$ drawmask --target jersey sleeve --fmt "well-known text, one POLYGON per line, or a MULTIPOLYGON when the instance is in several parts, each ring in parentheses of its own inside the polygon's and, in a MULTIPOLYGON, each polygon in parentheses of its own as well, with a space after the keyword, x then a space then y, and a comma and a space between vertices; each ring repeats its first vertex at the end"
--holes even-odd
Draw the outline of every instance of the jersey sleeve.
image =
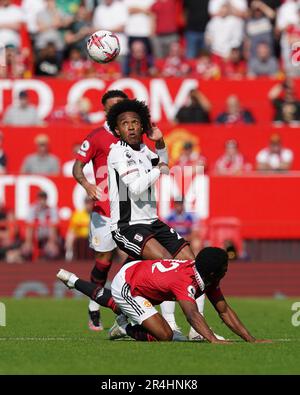
POLYGON ((129 150, 124 147, 113 147, 110 152, 108 159, 109 166, 116 170, 124 184, 129 188, 130 192, 135 195, 139 195, 146 191, 149 187, 151 185, 158 179, 160 174, 160 170, 156 168, 152 169, 149 173, 140 176, 138 164, 133 156, 129 150))
POLYGON ((192 283, 185 281, 180 277, 178 275, 178 279, 172 284, 172 292, 174 295, 177 301, 183 300, 185 301, 189 301, 195 303, 197 302, 195 300, 196 290, 192 283))
POLYGON ((214 304, 218 302, 220 300, 224 299, 223 293, 222 292, 220 288, 220 287, 219 283, 218 285, 208 287, 205 293, 210 301, 214 304))
POLYGON ((95 156, 96 152, 96 147, 94 142, 92 138, 88 136, 87 136, 85 140, 82 143, 76 155, 76 160, 78 160, 81 162, 86 164, 87 163, 95 156))

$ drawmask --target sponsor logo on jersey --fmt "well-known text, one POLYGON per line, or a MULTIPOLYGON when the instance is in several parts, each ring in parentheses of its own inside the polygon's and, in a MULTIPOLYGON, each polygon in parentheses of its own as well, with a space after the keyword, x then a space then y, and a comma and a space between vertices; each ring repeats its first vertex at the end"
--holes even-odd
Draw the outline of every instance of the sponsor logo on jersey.
POLYGON ((138 240, 136 241, 141 242, 143 241, 143 236, 142 235, 137 233, 136 235, 135 233, 134 240, 138 240))
POLYGON ((152 308, 152 304, 147 300, 144 300, 143 303, 144 307, 148 308, 152 308))

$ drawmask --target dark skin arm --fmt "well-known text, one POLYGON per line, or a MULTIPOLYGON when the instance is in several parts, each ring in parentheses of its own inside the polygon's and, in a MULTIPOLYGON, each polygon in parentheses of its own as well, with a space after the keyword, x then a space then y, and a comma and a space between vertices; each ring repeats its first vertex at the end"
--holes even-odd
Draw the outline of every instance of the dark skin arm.
MULTIPOLYGON (((231 307, 227 303, 224 297, 223 297, 216 301, 210 300, 220 317, 223 321, 229 328, 233 332, 239 336, 247 342, 256 343, 264 343, 271 342, 268 340, 260 340, 253 337, 241 321, 237 315, 231 307)), ((209 299, 209 295, 208 296, 209 299)))
POLYGON ((78 160, 76 160, 73 166, 73 176, 80 185, 86 190, 88 197, 95 201, 99 200, 100 196, 100 193, 97 187, 97 185, 89 183, 84 174, 83 171, 85 164, 78 160))
POLYGON ((178 302, 188 321, 193 328, 207 340, 211 343, 220 344, 227 344, 230 342, 222 340, 218 340, 207 324, 203 316, 199 312, 196 304, 192 302, 184 300, 179 300, 178 302))

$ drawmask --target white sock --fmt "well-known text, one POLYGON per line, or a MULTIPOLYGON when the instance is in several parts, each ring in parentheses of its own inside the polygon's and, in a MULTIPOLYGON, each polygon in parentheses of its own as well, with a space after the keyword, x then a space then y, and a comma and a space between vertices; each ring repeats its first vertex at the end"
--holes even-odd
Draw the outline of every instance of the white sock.
POLYGON ((175 310, 175 302, 171 301, 166 301, 160 304, 161 308, 162 315, 168 323, 170 326, 172 330, 174 330, 176 326, 175 315, 174 316, 175 310))
POLYGON ((99 311, 100 307, 100 305, 94 301, 92 300, 90 300, 89 305, 89 311, 93 312, 94 311, 99 311))
POLYGON ((205 294, 201 295, 198 299, 197 297, 196 301, 198 309, 199 312, 203 315, 204 315, 204 306, 205 298, 205 294))
POLYGON ((67 283, 67 285, 73 287, 75 286, 75 282, 79 279, 75 274, 71 274, 71 275, 67 283))

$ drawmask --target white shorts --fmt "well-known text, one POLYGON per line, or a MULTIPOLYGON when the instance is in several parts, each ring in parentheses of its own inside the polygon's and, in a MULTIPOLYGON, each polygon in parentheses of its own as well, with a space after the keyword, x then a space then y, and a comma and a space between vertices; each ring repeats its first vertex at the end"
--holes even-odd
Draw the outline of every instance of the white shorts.
POLYGON ((96 212, 92 212, 91 216, 89 236, 89 245, 94 251, 99 252, 106 252, 114 250, 117 247, 115 241, 113 240, 110 228, 110 218, 99 214, 96 212))
POLYGON ((143 321, 144 321, 152 316, 158 312, 153 305, 145 298, 140 296, 131 296, 130 286, 125 279, 125 273, 127 268, 136 263, 137 262, 131 262, 121 268, 114 278, 111 285, 111 292, 114 300, 117 304, 123 313, 131 320, 133 324, 137 324, 141 325, 143 321))

